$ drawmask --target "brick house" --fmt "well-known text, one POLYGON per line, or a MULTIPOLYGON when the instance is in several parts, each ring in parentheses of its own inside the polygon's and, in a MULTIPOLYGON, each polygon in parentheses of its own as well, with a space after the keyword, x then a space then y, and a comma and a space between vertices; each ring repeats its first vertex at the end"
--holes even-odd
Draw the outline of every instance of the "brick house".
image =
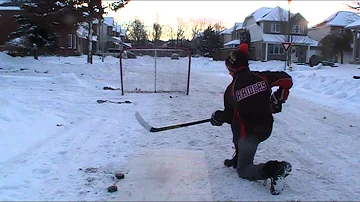
POLYGON ((59 38, 59 47, 60 47, 56 54, 64 56, 76 55, 79 54, 78 44, 79 42, 77 35, 77 25, 75 24, 60 24, 55 27, 55 32, 58 34, 59 38))
POLYGON ((16 15, 20 14, 20 7, 12 6, 0 6, 0 25, 4 28, 0 33, 0 51, 3 51, 5 43, 8 41, 9 37, 9 36, 13 31, 17 29, 18 26, 15 20, 14 15, 16 15))
MULTIPOLYGON (((72 24, 61 24, 54 27, 55 31, 59 36, 59 44, 60 48, 56 52, 56 54, 64 56, 77 55, 82 53, 87 55, 88 49, 88 43, 86 38, 87 34, 85 30, 85 33, 83 28, 82 30, 75 22, 72 24)), ((19 26, 15 20, 14 16, 19 15, 21 11, 20 7, 16 6, 0 6, 0 24, 7 29, 3 29, 0 33, 0 51, 3 51, 5 47, 5 43, 9 40, 9 35, 19 27, 19 26)), ((92 41, 93 39, 93 52, 95 52, 97 45, 97 40, 98 34, 97 32, 98 20, 95 20, 93 26, 94 31, 92 41)))

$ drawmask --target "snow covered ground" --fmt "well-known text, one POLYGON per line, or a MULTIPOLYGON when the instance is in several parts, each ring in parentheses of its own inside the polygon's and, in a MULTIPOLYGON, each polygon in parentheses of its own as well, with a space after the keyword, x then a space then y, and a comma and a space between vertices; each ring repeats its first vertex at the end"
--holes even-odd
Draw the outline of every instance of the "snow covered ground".
MULTIPOLYGON (((200 150, 205 151, 214 200, 357 200, 360 196, 360 180, 355 176, 360 176, 359 124, 360 116, 360 80, 353 79, 352 75, 360 75, 359 65, 341 65, 335 68, 327 67, 314 68, 296 65, 291 73, 295 82, 288 101, 284 106, 282 113, 275 115, 275 122, 272 136, 260 146, 255 161, 262 162, 273 159, 290 161, 293 165, 293 171, 287 180, 284 192, 278 196, 273 196, 258 182, 250 182, 239 178, 234 169, 223 167, 223 160, 233 155, 231 130, 228 126, 213 127, 209 124, 205 124, 153 134, 148 133, 135 121, 134 112, 139 111, 147 121, 156 126, 160 126, 208 118, 214 110, 222 109, 222 94, 231 79, 221 61, 214 61, 204 58, 193 58, 192 65, 190 95, 177 94, 127 93, 121 97, 120 91, 102 90, 106 86, 120 88, 119 59, 107 57, 103 64, 98 57, 94 57, 94 65, 87 65, 85 57, 41 57, 39 61, 28 58, 12 58, 0 52, 0 200, 113 200, 117 193, 108 193, 106 188, 114 183, 113 174, 117 171, 128 172, 125 168, 130 156, 142 148, 157 149, 179 149, 200 150), (98 98, 116 101, 130 100, 131 104, 97 103, 98 98)), ((251 70, 282 70, 285 63, 277 61, 251 62, 251 70)), ((130 61, 139 64, 147 64, 146 59, 138 59, 130 61)))

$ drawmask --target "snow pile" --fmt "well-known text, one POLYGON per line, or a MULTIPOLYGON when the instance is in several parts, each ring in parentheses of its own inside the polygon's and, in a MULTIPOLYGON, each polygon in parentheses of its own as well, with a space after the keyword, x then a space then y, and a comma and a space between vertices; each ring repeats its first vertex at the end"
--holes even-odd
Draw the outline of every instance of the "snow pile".
MULTIPOLYGON (((308 100, 320 103, 320 104, 337 109, 341 105, 343 110, 349 113, 353 113, 360 114, 360 107, 359 103, 360 97, 360 80, 353 79, 353 75, 360 75, 360 70, 357 65, 344 64, 337 67, 324 66, 320 63, 319 65, 312 67, 305 65, 292 64, 293 71, 285 70, 293 77, 294 85, 291 91, 291 95, 300 96, 308 100)), ((275 61, 262 62, 254 61, 250 61, 250 69, 258 71, 270 70, 273 71, 284 71, 285 66, 285 62, 275 61)))
MULTIPOLYGON (((0 6, 0 9, 2 11, 19 11, 22 9, 20 7, 16 6, 0 6)), ((6 3, 4 2, 0 2, 0 5, 3 3, 6 3)))
POLYGON ((360 80, 353 79, 353 75, 360 75, 360 69, 355 65, 341 65, 338 67, 331 67, 320 64, 313 67, 299 65, 295 65, 293 72, 290 72, 294 81, 294 89, 303 92, 302 96, 309 100, 318 102, 324 105, 336 108, 341 105, 344 111, 351 113, 356 113, 360 114, 360 107, 359 103, 360 99, 360 80))
MULTIPOLYGON (((16 156, 20 153, 23 152, 35 144, 39 141, 45 138, 54 134, 57 128, 57 124, 61 124, 65 122, 61 118, 57 116, 52 114, 30 109, 25 107, 20 103, 14 100, 10 100, 0 97, 0 104, 1 108, 0 113, 0 166, 1 169, 1 164, 16 156)), ((3 93, 2 96, 6 97, 3 93)))
POLYGON ((54 79, 58 82, 65 84, 70 84, 79 86, 83 87, 87 87, 87 86, 86 82, 78 78, 75 73, 63 73, 58 76, 55 76, 54 79))

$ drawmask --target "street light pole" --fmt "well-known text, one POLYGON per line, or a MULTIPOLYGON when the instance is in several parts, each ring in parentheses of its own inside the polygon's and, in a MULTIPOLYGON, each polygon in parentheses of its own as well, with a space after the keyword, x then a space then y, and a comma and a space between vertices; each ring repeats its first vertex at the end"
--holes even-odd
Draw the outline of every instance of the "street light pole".
MULTIPOLYGON (((290 10, 291 0, 288 0, 288 37, 287 42, 291 43, 291 19, 290 21, 291 17, 290 10)), ((291 63, 291 58, 292 48, 292 44, 291 44, 287 52, 287 62, 288 60, 287 64, 289 68, 290 72, 292 70, 291 63)), ((286 66, 285 69, 286 71, 286 66)))
POLYGON ((101 47, 102 61, 103 63, 104 61, 104 32, 103 27, 104 21, 102 18, 101 21, 100 32, 101 38, 100 36, 101 40, 101 45, 100 43, 101 47))

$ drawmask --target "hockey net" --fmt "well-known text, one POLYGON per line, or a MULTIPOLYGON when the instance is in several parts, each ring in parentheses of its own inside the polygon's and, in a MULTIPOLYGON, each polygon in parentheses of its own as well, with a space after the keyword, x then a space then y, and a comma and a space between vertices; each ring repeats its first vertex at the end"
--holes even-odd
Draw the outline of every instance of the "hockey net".
POLYGON ((191 53, 188 49, 170 48, 125 48, 120 55, 120 64, 121 84, 122 96, 125 93, 168 93, 172 92, 189 94, 190 73, 191 61, 191 53))

